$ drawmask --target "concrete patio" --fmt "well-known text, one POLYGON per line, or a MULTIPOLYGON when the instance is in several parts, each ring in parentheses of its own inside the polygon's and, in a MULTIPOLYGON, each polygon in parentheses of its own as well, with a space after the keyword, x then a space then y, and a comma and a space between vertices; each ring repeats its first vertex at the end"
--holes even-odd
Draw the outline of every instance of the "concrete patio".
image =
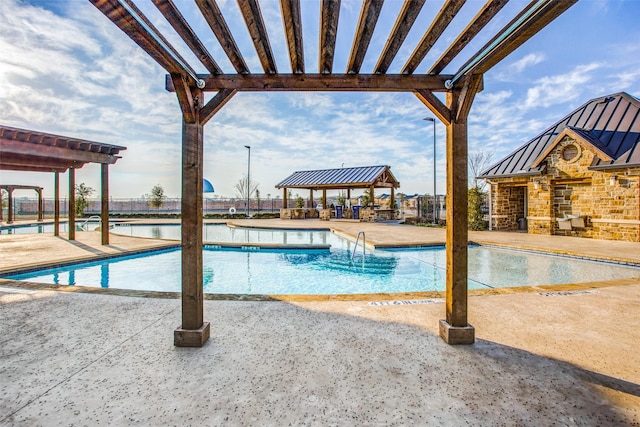
MULTIPOLYGON (((469 321, 476 329, 476 345, 450 347, 438 337, 438 320, 445 314, 441 298, 339 301, 205 301, 205 319, 211 322, 211 338, 202 349, 173 347, 173 331, 180 322, 180 300, 26 288, 7 281, 0 282, 0 425, 424 425, 640 425, 640 355, 636 349, 640 337, 640 279, 607 284, 535 289, 528 292, 471 295, 469 302, 469 321)), ((51 236, 0 236, 1 269, 8 269, 6 258, 22 259, 27 264, 50 262, 86 251, 86 256, 166 244, 162 241, 115 237, 109 248, 99 246, 99 233, 86 233, 75 243, 51 236)), ((582 243, 546 239, 550 249, 574 253, 596 251, 609 258, 633 260, 639 257, 638 245, 578 239, 582 243)), ((384 243, 388 239, 437 241, 442 230, 393 225, 367 230, 367 241, 384 243)), ((538 246, 542 240, 515 233, 471 233, 471 240, 503 239, 503 245, 538 246)), ((298 228, 313 222, 290 221, 298 228)), ((331 227, 352 227, 331 222, 331 227)))

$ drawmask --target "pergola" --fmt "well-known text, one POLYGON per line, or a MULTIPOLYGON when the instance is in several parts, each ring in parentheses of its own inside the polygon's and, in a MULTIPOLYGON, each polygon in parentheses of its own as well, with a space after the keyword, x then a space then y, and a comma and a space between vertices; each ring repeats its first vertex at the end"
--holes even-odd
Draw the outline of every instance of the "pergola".
MULTIPOLYGON (((81 168, 88 163, 101 163, 101 238, 103 246, 109 244, 109 222, 108 203, 109 197, 108 174, 108 166, 115 163, 120 157, 116 155, 127 148, 98 142, 5 126, 0 126, 0 170, 5 170, 54 173, 54 235, 59 236, 59 174, 69 171, 69 240, 75 240, 75 170, 81 168)), ((23 188, 36 189, 39 195, 39 209, 38 220, 42 220, 42 187, 7 185, 5 189, 9 192, 9 203, 12 203, 11 196, 13 189, 23 188)), ((9 212, 9 221, 13 219, 10 207, 9 212)))
POLYGON ((322 203, 326 209, 327 203, 326 190, 347 190, 347 199, 350 199, 350 189, 368 189, 372 195, 371 200, 373 205, 373 192, 375 188, 391 188, 391 206, 393 206, 394 190, 401 185, 392 173, 389 166, 368 166, 366 167, 354 167, 335 169, 304 171, 297 171, 277 184, 276 188, 283 189, 283 207, 288 207, 287 190, 292 188, 310 190, 309 207, 313 208, 313 191, 323 190, 322 203))
MULTIPOLYGON (((0 190, 5 190, 8 194, 8 208, 7 223, 9 224, 13 223, 14 218, 13 215, 13 190, 33 190, 37 192, 38 198, 38 208, 37 221, 43 221, 43 202, 42 193, 43 187, 38 186, 20 185, 0 185, 0 190)), ((3 220, 3 215, 2 208, 0 208, 0 220, 3 220)))
POLYGON ((413 26, 426 0, 405 0, 374 68, 369 74, 360 73, 384 0, 363 0, 346 70, 341 73, 334 73, 333 65, 341 0, 321 0, 319 14, 319 47, 318 70, 308 73, 304 59, 300 0, 280 0, 282 21, 287 41, 291 73, 280 73, 275 62, 266 26, 257 0, 236 0, 247 29, 230 28, 215 0, 194 0, 197 7, 235 69, 235 73, 225 74, 172 0, 153 0, 154 4, 208 72, 199 75, 131 0, 89 0, 168 72, 166 88, 175 92, 182 112, 182 324, 174 333, 174 344, 180 346, 202 346, 209 336, 210 326, 203 318, 202 249, 202 204, 203 130, 205 124, 239 91, 373 91, 412 93, 446 125, 447 193, 447 219, 446 318, 440 322, 440 335, 448 344, 474 343, 475 333, 467 318, 467 118, 476 93, 482 88, 485 73, 574 4, 578 0, 534 0, 529 3, 453 74, 441 73, 506 4, 508 0, 488 0, 425 74, 413 74, 463 5, 465 0, 446 0, 432 22, 417 22, 424 34, 398 75, 387 72, 413 26), (249 32, 262 67, 262 73, 252 74, 235 40, 233 33, 245 30, 249 32), (205 103, 204 92, 217 92, 212 99, 205 103), (435 92, 445 93, 447 101, 441 102, 435 92))

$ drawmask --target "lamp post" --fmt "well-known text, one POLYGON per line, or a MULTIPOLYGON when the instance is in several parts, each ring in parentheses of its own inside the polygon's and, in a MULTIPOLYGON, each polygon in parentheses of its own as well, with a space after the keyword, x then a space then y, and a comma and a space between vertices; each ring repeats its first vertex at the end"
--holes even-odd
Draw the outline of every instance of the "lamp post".
POLYGON ((247 199, 246 214, 247 218, 249 217, 249 213, 250 193, 250 157, 251 157, 250 153, 251 147, 247 145, 243 146, 248 149, 248 156, 247 177, 247 199))
POLYGON ((427 117, 422 120, 433 122, 433 224, 437 224, 436 215, 436 126, 436 122, 435 118, 431 117, 427 117))

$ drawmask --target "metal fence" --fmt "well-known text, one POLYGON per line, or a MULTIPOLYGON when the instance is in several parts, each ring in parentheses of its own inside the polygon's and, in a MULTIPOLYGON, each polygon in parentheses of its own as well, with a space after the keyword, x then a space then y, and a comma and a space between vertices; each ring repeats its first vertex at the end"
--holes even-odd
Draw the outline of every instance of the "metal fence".
MULTIPOLYGON (((111 198, 109 202, 109 213, 116 215, 138 215, 145 214, 154 215, 179 214, 181 210, 181 198, 166 198, 160 207, 153 207, 149 199, 134 198, 128 199, 119 199, 111 198)), ((236 198, 204 198, 203 203, 203 210, 205 215, 210 214, 245 213, 247 200, 236 198)), ((24 220, 37 218, 38 208, 38 200, 34 198, 14 198, 13 205, 14 220, 24 220)), ((249 209, 252 215, 258 212, 278 212, 283 204, 282 199, 269 199, 251 200, 249 209)), ((99 215, 101 211, 101 199, 89 199, 87 207, 84 211, 85 216, 92 215, 99 215)), ((44 218, 53 218, 55 200, 44 198, 43 202, 44 208, 44 218)), ((68 201, 65 197, 60 201, 60 216, 68 216, 68 201)), ((5 202, 1 218, 7 218, 7 207, 5 202)))

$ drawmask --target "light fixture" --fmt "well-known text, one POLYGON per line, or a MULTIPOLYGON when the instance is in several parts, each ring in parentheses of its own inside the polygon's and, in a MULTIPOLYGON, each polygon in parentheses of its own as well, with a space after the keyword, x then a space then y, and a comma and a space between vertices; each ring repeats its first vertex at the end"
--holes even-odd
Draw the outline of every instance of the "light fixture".
POLYGON ((540 185, 541 181, 539 180, 535 180, 534 183, 534 189, 538 190, 540 187, 540 185))
POLYGON ((615 186, 618 180, 618 179, 617 175, 613 175, 612 177, 611 175, 609 182, 610 186, 615 186))

